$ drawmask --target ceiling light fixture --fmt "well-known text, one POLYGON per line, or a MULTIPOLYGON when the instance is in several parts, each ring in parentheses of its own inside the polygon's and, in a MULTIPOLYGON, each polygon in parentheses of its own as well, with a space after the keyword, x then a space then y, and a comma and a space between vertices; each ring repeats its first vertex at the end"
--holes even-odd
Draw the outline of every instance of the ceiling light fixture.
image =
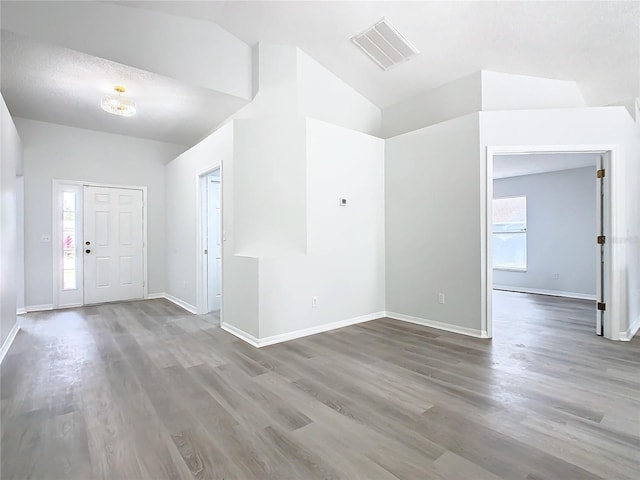
POLYGON ((124 86, 118 85, 114 86, 115 95, 106 95, 102 97, 101 108, 105 111, 112 114, 128 117, 133 116, 136 112, 135 102, 122 96, 126 90, 124 86))

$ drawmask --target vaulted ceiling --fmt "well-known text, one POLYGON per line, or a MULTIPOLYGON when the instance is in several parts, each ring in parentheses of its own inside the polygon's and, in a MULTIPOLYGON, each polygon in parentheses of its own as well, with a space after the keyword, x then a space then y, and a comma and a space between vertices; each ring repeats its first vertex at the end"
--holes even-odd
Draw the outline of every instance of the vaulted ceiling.
MULTIPOLYGON (((126 48, 145 59, 144 45, 152 45, 144 28, 129 45, 116 34, 110 40, 86 28, 77 37, 87 41, 72 43, 73 32, 61 33, 53 40, 47 36, 56 26, 50 9, 62 8, 72 27, 82 31, 83 25, 97 25, 101 18, 88 3, 102 11, 107 4, 124 20, 139 12, 160 16, 167 32, 180 39, 190 31, 186 21, 219 30, 216 38, 227 35, 240 51, 261 42, 296 45, 382 109, 481 69, 576 81, 589 105, 605 105, 640 97, 640 2, 481 2, 253 1, 128 1, 120 2, 45 2, 27 5, 16 2, 13 9, 30 9, 32 17, 17 26, 10 23, 20 17, 14 13, 2 18, 2 92, 12 114, 28 118, 191 145, 248 101, 248 94, 233 92, 233 78, 223 79, 231 89, 211 87, 185 77, 189 69, 179 68, 166 72, 127 62, 126 48), (384 16, 422 52, 413 59, 384 72, 351 43, 349 39, 384 16), (139 114, 123 123, 96 108, 99 96, 109 92, 113 78, 126 78, 139 103, 139 114), (118 48, 121 55, 109 55, 118 48)), ((146 55, 150 60, 164 61, 170 70, 172 59, 188 59, 203 56, 220 75, 235 64, 232 56, 224 66, 210 55, 217 46, 206 40, 201 51, 159 49, 146 55)), ((227 58, 231 55, 226 45, 217 47, 227 58)), ((13 2, 2 1, 0 7, 4 13, 13 2)))
POLYGON ((117 3, 215 22, 249 45, 264 42, 296 45, 382 108, 406 99, 425 91, 482 69, 518 74, 577 81, 589 105, 603 105, 640 96, 640 2, 590 2, 558 1, 544 2, 528 1, 377 1, 229 1, 225 2, 197 1, 126 1, 117 3), (381 18, 385 17, 422 52, 413 59, 388 71, 383 71, 348 41, 381 18))

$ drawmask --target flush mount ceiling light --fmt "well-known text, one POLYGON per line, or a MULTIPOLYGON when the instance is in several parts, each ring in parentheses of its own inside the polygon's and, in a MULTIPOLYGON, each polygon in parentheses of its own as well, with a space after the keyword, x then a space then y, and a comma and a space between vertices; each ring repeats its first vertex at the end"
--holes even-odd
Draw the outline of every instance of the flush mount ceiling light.
POLYGON ((387 70, 394 66, 406 61, 420 53, 417 48, 410 43, 400 32, 384 18, 375 23, 375 24, 359 34, 351 38, 351 41, 361 49, 379 66, 384 70, 387 70))
POLYGON ((124 86, 116 85, 114 87, 115 95, 106 95, 102 97, 101 108, 105 111, 112 114, 128 117, 133 116, 136 112, 135 102, 123 96, 126 90, 124 86))

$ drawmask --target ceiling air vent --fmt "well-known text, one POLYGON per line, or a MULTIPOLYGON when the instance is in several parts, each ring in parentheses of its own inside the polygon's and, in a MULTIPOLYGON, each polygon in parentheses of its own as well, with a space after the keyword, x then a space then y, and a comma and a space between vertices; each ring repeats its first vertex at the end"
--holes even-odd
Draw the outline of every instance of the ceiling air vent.
POLYGON ((381 20, 363 32, 351 38, 352 42, 362 49, 370 58, 384 70, 387 70, 394 66, 404 62, 418 54, 420 52, 409 42, 383 17, 381 20))

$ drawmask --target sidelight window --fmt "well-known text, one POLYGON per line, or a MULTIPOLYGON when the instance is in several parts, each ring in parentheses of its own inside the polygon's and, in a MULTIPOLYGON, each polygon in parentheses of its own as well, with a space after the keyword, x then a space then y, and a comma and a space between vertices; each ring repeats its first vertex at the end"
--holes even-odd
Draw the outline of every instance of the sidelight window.
POLYGON ((77 260, 77 231, 76 227, 77 223, 76 219, 77 211, 77 196, 76 192, 63 192, 62 229, 62 249, 63 267, 62 272, 63 276, 62 281, 62 290, 75 290, 77 287, 77 260))

